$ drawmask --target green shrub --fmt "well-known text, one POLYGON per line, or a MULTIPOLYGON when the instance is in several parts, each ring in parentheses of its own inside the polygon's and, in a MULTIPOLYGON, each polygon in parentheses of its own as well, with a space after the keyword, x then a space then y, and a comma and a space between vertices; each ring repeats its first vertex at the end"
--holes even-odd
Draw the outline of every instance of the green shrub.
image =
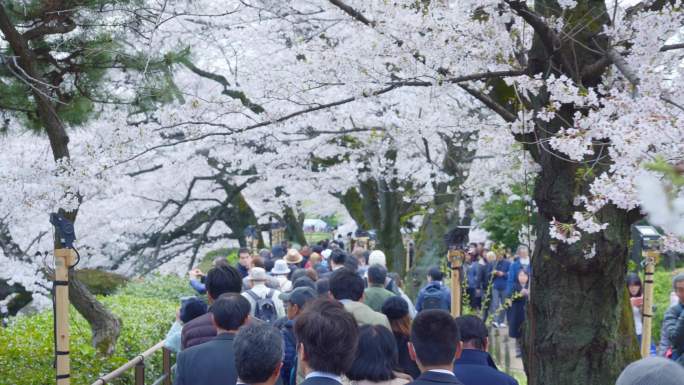
POLYGON ((678 271, 671 272, 657 269, 654 278, 654 304, 655 308, 652 331, 653 341, 656 346, 660 340, 661 332, 661 327, 665 311, 670 307, 670 294, 672 291, 672 278, 678 271))
POLYGON ((119 288, 123 286, 127 282, 127 278, 121 275, 96 269, 82 269, 76 271, 76 278, 84 284, 93 295, 109 295, 114 293, 119 288))
POLYGON ((181 297, 195 295, 197 294, 190 286, 187 279, 172 275, 163 276, 155 275, 144 280, 140 280, 132 282, 120 289, 116 294, 134 296, 144 298, 156 299, 173 301, 177 303, 181 297))
MULTIPOLYGON (((89 325, 72 306, 70 310, 70 344, 72 385, 89 385, 99 377, 110 372, 141 353, 164 338, 175 317, 175 312, 179 305, 178 297, 193 293, 185 280, 173 276, 153 277, 148 281, 129 284, 114 295, 99 298, 105 305, 122 320, 122 327, 115 353, 110 357, 99 357, 90 343, 91 333, 89 325)), ((48 310, 32 316, 22 316, 12 319, 8 328, 0 328, 0 385, 37 385, 54 383, 53 354, 53 318, 52 311, 48 310)), ((146 360, 146 378, 153 379, 161 375, 161 351, 146 360)), ((114 383, 121 385, 133 383, 133 370, 114 383)))
POLYGON ((238 249, 232 248, 220 248, 222 249, 213 250, 207 253, 202 259, 197 267, 205 273, 212 267, 214 259, 218 257, 225 257, 230 265, 235 266, 238 261, 238 255, 237 253, 238 249))

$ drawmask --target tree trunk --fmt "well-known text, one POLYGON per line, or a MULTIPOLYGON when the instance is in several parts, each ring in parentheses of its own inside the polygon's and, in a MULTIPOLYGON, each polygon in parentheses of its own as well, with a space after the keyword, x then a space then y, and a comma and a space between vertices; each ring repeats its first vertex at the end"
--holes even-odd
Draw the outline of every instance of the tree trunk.
POLYGON ((572 223, 573 199, 576 194, 587 190, 590 182, 576 179, 577 167, 562 161, 545 151, 537 156, 543 168, 535 189, 535 198, 540 214, 536 245, 532 259, 531 296, 527 311, 528 319, 525 328, 524 361, 530 384, 574 385, 579 383, 601 385, 614 383, 621 370, 632 360, 637 359, 632 322, 624 320, 625 292, 625 281, 631 225, 638 217, 638 213, 621 210, 609 204, 597 213, 598 220, 609 225, 603 232, 583 235, 580 241, 570 244, 552 239, 549 233, 553 218, 565 223, 572 223))
POLYGON ((297 243, 301 246, 308 245, 303 229, 304 216, 303 212, 298 214, 292 207, 287 206, 285 209, 283 218, 286 226, 285 231, 286 235, 286 239, 291 242, 297 243))
POLYGON ((70 269, 69 276, 69 299, 73 305, 86 320, 90 324, 92 333, 92 343, 99 353, 108 356, 114 352, 115 346, 120 333, 121 324, 121 320, 110 313, 87 289, 80 281, 76 280, 74 271, 70 269))
POLYGON ((383 179, 378 182, 378 206, 380 213, 379 220, 379 226, 377 229, 378 241, 375 247, 381 250, 386 254, 387 264, 388 269, 401 275, 406 271, 405 265, 406 251, 404 246, 402 232, 401 233, 402 223, 401 219, 402 211, 402 194, 394 188, 390 188, 383 179))

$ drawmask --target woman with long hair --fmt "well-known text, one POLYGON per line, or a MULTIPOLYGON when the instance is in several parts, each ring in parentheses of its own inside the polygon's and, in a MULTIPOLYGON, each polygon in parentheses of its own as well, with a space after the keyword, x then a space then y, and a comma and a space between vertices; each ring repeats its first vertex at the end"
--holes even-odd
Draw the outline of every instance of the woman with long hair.
POLYGON ((386 315, 389 321, 395 339, 398 356, 398 369, 416 379, 420 375, 420 371, 415 362, 410 357, 408 351, 408 343, 410 338, 411 320, 408 303, 401 296, 397 296, 386 299, 381 309, 382 313, 386 315))
POLYGON ((410 376, 395 371, 398 360, 398 356, 397 347, 393 335, 385 326, 377 325, 364 325, 359 328, 359 340, 355 359, 351 367, 346 373, 346 377, 351 380, 350 385, 405 385, 411 381, 410 376))

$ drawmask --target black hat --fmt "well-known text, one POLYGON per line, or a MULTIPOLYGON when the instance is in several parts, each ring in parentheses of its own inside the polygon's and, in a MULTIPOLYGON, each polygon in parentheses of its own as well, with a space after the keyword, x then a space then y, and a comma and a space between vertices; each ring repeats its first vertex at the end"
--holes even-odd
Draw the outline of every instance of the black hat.
POLYGON ((305 303, 317 297, 317 295, 315 291, 309 287, 299 287, 289 292, 280 294, 279 298, 283 301, 298 305, 300 308, 304 306, 305 303))
POLYGON ((408 303, 402 297, 398 296, 394 296, 386 299, 381 308, 382 313, 386 315, 389 320, 394 320, 402 318, 409 314, 409 310, 408 303))
POLYGON ((206 313, 208 308, 206 303, 198 297, 189 297, 181 300, 180 319, 184 324, 206 313))

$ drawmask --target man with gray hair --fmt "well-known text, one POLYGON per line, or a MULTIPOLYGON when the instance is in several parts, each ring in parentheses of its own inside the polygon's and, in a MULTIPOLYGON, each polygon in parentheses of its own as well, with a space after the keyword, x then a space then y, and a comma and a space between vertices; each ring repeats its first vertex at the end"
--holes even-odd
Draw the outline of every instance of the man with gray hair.
POLYGON ((622 372, 617 380, 616 385, 684 385, 684 369, 672 361, 659 357, 648 357, 634 362, 627 366, 622 372))
POLYGON ((670 307, 665 313, 663 321, 663 331, 668 337, 670 345, 672 349, 672 359, 676 360, 680 365, 684 366, 684 273, 678 273, 673 279, 673 289, 679 300, 676 304, 670 307))
POLYGON ((237 384, 259 385, 273 385, 278 381, 280 374, 280 370, 282 366, 283 344, 279 331, 271 326, 266 324, 260 324, 256 325, 249 325, 240 329, 236 335, 233 343, 235 359, 235 365, 238 377, 237 384))

